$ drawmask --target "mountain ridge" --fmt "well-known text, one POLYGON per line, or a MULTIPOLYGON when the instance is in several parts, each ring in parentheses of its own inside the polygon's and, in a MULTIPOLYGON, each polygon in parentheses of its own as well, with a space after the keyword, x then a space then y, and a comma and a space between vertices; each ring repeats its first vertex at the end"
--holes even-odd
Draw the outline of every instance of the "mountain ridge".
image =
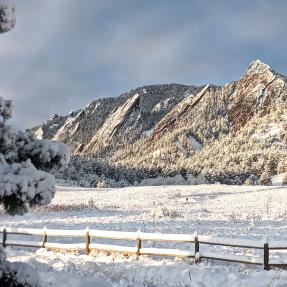
MULTIPOLYGON (((253 175, 258 183, 262 173, 266 172, 271 175, 287 171, 287 150, 286 120, 284 116, 287 112, 287 98, 286 77, 272 70, 270 66, 259 60, 255 60, 249 66, 239 80, 227 83, 223 86, 206 85, 198 86, 174 84, 143 86, 114 98, 95 100, 85 108, 72 113, 66 116, 54 116, 42 125, 34 129, 35 133, 54 140, 58 140, 70 144, 74 155, 78 158, 89 157, 96 161, 117 167, 119 171, 131 168, 144 177, 162 175, 167 175, 191 173, 197 176, 203 176, 211 181, 229 182, 228 177, 242 183, 253 175), (270 139, 263 138, 256 141, 254 135, 259 134, 264 134, 264 130, 268 130, 270 125, 275 126, 281 131, 270 139), (218 154, 224 156, 226 161, 226 166, 217 169, 213 163, 201 164, 200 157, 204 163, 206 157, 218 160, 218 154), (213 155, 212 148, 217 149, 217 144, 232 152, 228 155, 222 150, 213 155), (256 153, 254 161, 246 160, 252 153, 256 153), (235 153, 242 154, 242 158, 236 159, 235 153), (246 148, 245 142, 249 145, 250 151, 241 149, 246 148), (258 161, 266 161, 266 166, 258 163, 258 161), (242 146, 238 146, 236 141, 242 142, 242 146), (274 149, 278 152, 272 154, 274 149), (279 141, 280 145, 274 143, 279 141)), ((95 173, 95 176, 105 176, 101 170, 101 174, 95 173)))

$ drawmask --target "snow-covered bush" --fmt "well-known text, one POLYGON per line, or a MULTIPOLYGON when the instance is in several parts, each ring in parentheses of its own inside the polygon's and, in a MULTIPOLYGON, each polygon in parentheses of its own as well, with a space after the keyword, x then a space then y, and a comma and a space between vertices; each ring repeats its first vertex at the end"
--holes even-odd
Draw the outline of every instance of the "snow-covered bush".
POLYGON ((152 209, 151 214, 154 219, 160 219, 167 218, 171 220, 180 216, 177 212, 176 210, 171 210, 161 206, 157 206, 153 211, 152 209))
POLYGON ((251 186, 256 185, 258 184, 258 180, 256 176, 252 174, 245 180, 244 184, 247 185, 251 186))
POLYGON ((97 185, 97 188, 107 188, 108 186, 107 182, 103 179, 99 181, 97 185))
POLYGON ((259 180, 261 185, 272 185, 271 178, 271 174, 269 172, 265 171, 263 171, 261 175, 259 180))
POLYGON ((4 259, 6 259, 5 254, 1 248, 0 249, 0 286, 11 287, 40 287, 39 283, 39 279, 38 275, 35 271, 30 265, 20 262, 9 262, 4 259))

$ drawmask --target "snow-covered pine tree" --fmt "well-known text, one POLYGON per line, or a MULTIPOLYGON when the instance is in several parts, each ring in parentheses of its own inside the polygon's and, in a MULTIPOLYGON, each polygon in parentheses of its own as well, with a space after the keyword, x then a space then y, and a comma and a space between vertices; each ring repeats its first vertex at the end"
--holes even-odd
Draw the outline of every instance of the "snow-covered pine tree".
MULTIPOLYGON (((6 121, 12 116, 12 102, 0 97, 0 203, 9 214, 22 214, 27 211, 28 207, 47 204, 51 201, 55 192, 55 181, 54 176, 46 172, 55 167, 60 167, 68 163, 69 159, 69 148, 65 144, 53 142, 46 140, 39 140, 30 132, 17 131, 10 126, 6 125, 6 121)), ((31 267, 24 263, 11 263, 5 260, 5 254, 2 248, 0 248, 0 286, 13 287, 39 287, 37 275, 31 267)), ((16 20, 15 15, 15 8, 6 1, 0 0, 0 33, 6 32, 12 29, 15 25, 16 20)))
MULTIPOLYGON (((54 196, 55 190, 55 180, 54 176, 47 172, 50 168, 65 166, 69 160, 69 148, 65 144, 53 142, 46 140, 39 140, 30 132, 17 131, 10 126, 6 125, 6 120, 12 116, 12 106, 11 101, 7 101, 0 97, 0 203, 9 214, 22 214, 27 211, 29 207, 40 205, 48 204, 54 196)), ((17 263, 10 263, 5 260, 5 254, 0 247, 0 286, 16 286, 21 287, 38 286, 36 276, 31 276, 31 268, 25 264, 17 263)))
POLYGON ((6 125, 6 120, 11 117, 12 111, 12 106, 11 101, 7 101, 0 97, 0 203, 9 214, 22 214, 26 212, 29 206, 43 205, 49 203, 53 197, 55 190, 55 181, 54 176, 47 172, 55 167, 60 167, 66 164, 69 160, 69 147, 62 143, 52 142, 48 140, 39 140, 30 132, 16 131, 13 127, 6 125))

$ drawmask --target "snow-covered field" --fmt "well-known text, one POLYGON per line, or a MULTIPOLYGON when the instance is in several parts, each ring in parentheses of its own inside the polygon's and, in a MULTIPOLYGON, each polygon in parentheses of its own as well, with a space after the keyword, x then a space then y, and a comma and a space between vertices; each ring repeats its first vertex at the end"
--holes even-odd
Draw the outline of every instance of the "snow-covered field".
MULTIPOLYGON (((87 227, 94 229, 132 231, 140 230, 167 233, 195 233, 233 238, 249 238, 263 241, 266 236, 271 240, 287 240, 287 188, 281 187, 205 185, 195 186, 163 186, 133 187, 118 189, 87 189, 67 187, 59 187, 55 197, 51 205, 31 212, 24 216, 11 217, 3 214, 0 215, 1 225, 37 228, 74 229, 83 229, 87 227)), ((126 258, 121 255, 108 255, 104 253, 85 255, 55 253, 44 250, 33 251, 7 248, 8 258, 12 261, 22 261, 30 263, 37 269, 45 286, 201 286, 287 286, 287 271, 278 270, 264 271, 262 266, 251 266, 247 265, 204 260, 200 263, 194 264, 192 260, 177 261, 171 258, 160 258, 142 257, 138 260, 134 257, 126 258)), ((253 254, 258 255, 262 251, 257 251, 208 246, 204 246, 205 250, 229 253, 234 251, 239 254, 253 254)), ((160 246, 190 248, 189 244, 155 243, 145 242, 145 246, 160 246)), ((134 242, 117 242, 117 243, 134 246, 134 242)), ((105 239, 104 243, 115 243, 105 239)), ((84 242, 78 239, 72 239, 76 242, 84 242)), ((60 241, 58 237, 52 241, 60 241)))

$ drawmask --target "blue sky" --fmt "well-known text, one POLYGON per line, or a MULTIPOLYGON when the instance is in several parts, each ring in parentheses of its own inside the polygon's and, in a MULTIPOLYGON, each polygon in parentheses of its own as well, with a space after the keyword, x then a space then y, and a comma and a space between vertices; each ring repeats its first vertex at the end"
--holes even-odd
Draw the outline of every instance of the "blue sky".
POLYGON ((12 99, 15 107, 14 116, 11 122, 18 127, 27 128, 40 123, 53 113, 66 114, 71 110, 86 106, 91 100, 103 97, 117 96, 124 92, 142 85, 162 83, 180 83, 194 85, 209 83, 220 85, 239 78, 252 60, 259 58, 270 65, 276 71, 287 74, 287 31, 287 0, 243 0, 239 1, 225 0, 152 0, 14 0, 17 14, 17 23, 14 30, 0 36, 0 96, 12 99))

